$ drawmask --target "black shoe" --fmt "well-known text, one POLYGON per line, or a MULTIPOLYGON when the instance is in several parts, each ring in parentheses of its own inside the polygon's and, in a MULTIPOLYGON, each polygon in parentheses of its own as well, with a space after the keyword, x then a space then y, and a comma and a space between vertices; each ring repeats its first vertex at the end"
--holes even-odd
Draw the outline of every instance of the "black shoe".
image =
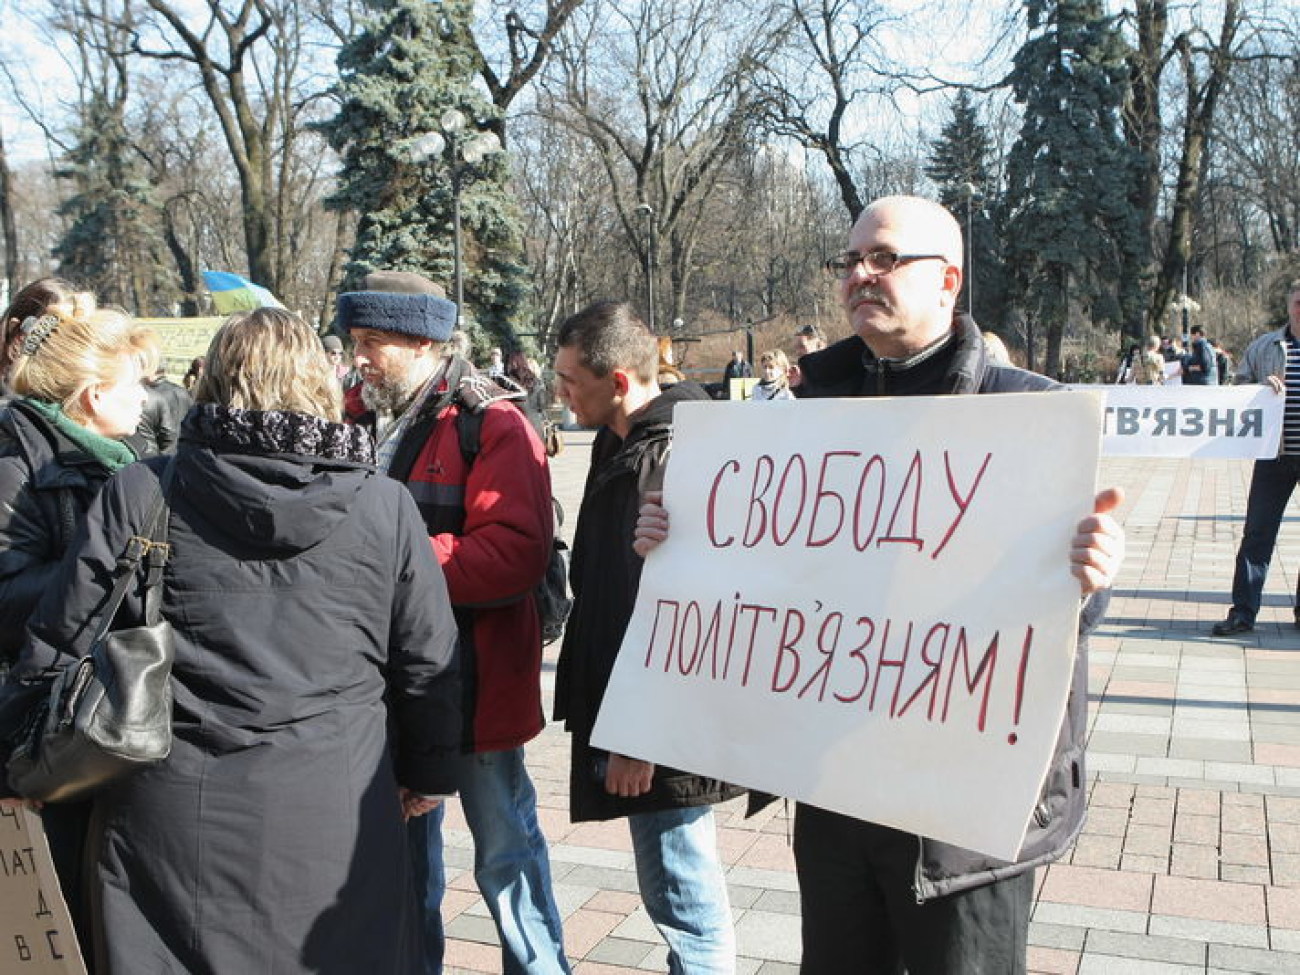
POLYGON ((1298 629, 1300 629, 1300 614, 1296 614, 1293 619, 1294 626, 1298 629))
POLYGON ((1211 633, 1216 636, 1230 636, 1253 631, 1253 624, 1233 615, 1229 615, 1227 619, 1214 625, 1211 633))

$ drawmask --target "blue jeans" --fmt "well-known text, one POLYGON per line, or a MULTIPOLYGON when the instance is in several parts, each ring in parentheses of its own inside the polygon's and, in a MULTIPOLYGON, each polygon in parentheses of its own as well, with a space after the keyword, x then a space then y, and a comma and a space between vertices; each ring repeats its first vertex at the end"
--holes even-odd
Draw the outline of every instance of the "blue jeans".
POLYGON ((446 878, 441 835, 441 829, 444 818, 444 804, 424 816, 411 820, 407 824, 408 844, 413 864, 412 879, 414 888, 421 903, 421 922, 423 939, 424 975, 441 975, 445 945, 445 936, 441 913, 441 905, 445 891, 446 878))
POLYGON ((1253 624, 1260 608, 1267 573, 1285 509, 1300 478, 1300 456, 1283 455, 1275 459, 1255 461, 1250 485, 1242 540, 1237 553, 1233 584, 1233 615, 1253 624))
POLYGON ((628 817, 641 896, 647 912, 669 947, 668 970, 671 975, 732 975, 735 970, 735 937, 727 890, 717 851, 715 821, 710 805, 632 815, 628 817))
MULTIPOLYGON (((501 942, 503 975, 568 975, 570 969, 564 953, 561 923, 553 895, 546 842, 536 818, 536 794, 524 764, 523 747, 505 751, 481 753, 460 758, 457 777, 460 801, 475 845, 475 880, 496 924, 501 942)), ((409 829, 411 853, 416 863, 416 885, 423 907, 427 975, 441 973, 444 941, 440 911, 445 885, 441 814, 412 820, 409 829)))

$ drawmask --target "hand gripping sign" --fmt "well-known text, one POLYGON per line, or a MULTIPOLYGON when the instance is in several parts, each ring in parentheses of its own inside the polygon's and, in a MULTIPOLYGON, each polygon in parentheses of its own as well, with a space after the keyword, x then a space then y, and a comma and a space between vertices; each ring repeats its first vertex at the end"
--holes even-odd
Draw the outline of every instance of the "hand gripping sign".
POLYGON ((636 604, 592 739, 601 748, 754 787, 1010 860, 1015 858, 1048 766, 1067 702, 1081 590, 1069 569, 1069 547, 1078 521, 1092 510, 1102 407, 1093 393, 1059 392, 957 397, 775 402, 760 412, 742 404, 680 403, 664 499, 673 521, 669 539, 647 559, 636 604))

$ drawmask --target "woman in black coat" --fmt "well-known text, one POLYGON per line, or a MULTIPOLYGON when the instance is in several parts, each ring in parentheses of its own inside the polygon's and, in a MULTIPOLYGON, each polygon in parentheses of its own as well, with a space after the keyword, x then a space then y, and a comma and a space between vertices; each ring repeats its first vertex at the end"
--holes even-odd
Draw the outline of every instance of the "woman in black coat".
MULTIPOLYGON (((453 789, 446 760, 457 752, 460 721, 455 663, 456 630, 443 579, 414 504, 404 486, 377 473, 368 434, 340 423, 340 394, 317 336, 302 320, 280 310, 262 309, 227 321, 212 342, 192 412, 184 424, 167 497, 171 510, 163 614, 175 630, 173 745, 169 758, 98 793, 92 830, 95 954, 100 971, 165 973, 418 972, 419 934, 402 818, 426 812, 453 789)), ((10 680, 32 678, 86 652, 86 634, 128 537, 143 530, 170 459, 161 457, 128 467, 110 479, 90 511, 76 551, 36 613, 30 641, 10 680)), ((119 620, 134 624, 142 613, 138 590, 128 597, 119 620)))
MULTIPOLYGON (((148 332, 121 313, 96 308, 92 296, 73 293, 65 282, 45 278, 20 291, 4 319, 6 326, 3 367, 12 396, 0 410, 0 662, 12 664, 21 648, 26 625, 43 593, 50 587, 60 562, 96 493, 111 473, 137 458, 122 440, 136 429, 146 395, 139 381, 148 332)), ((81 897, 84 843, 90 808, 88 803, 67 803, 46 808, 41 815, 61 887, 83 947, 87 945, 87 920, 81 897)))

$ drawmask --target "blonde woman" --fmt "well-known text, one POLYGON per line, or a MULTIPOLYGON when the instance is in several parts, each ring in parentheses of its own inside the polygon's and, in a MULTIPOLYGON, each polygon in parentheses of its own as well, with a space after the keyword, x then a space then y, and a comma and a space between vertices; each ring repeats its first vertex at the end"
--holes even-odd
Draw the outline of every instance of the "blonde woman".
MULTIPOLYGON (((111 474, 137 458, 123 440, 137 428, 146 394, 140 382, 150 334, 120 312, 96 308, 93 297, 48 286, 44 281, 23 290, 30 313, 14 324, 7 342, 9 400, 0 412, 0 659, 11 664, 20 649, 26 625, 43 593, 51 586, 59 563, 97 492, 111 474)), ((82 856, 89 812, 86 802, 49 806, 42 814, 57 873, 81 941, 86 948, 86 916, 82 899, 82 856)))
POLYGON ((0 413, 0 655, 11 659, 20 645, 24 623, 53 576, 54 569, 93 496, 109 475, 137 458, 123 441, 137 429, 145 399, 141 376, 150 348, 150 333, 121 312, 97 308, 89 295, 73 295, 69 300, 27 317, 16 330, 8 379, 13 398, 0 413))
MULTIPOLYGON (((104 597, 113 566, 129 537, 142 531, 171 460, 169 545, 162 610, 175 632, 173 746, 165 762, 120 781, 95 797, 89 865, 97 968, 105 972, 225 972, 420 973, 416 909, 403 816, 425 814, 454 789, 446 759, 459 749, 459 688, 455 667, 456 630, 444 582, 414 502, 403 485, 376 472, 372 441, 362 428, 341 424, 341 393, 316 332, 294 315, 277 309, 261 309, 227 320, 212 341, 175 459, 157 457, 129 466, 110 479, 89 512, 80 548, 37 611, 11 683, 65 665, 85 650, 87 623, 104 597)), ((140 618, 138 592, 124 602, 124 617, 140 618)))
POLYGON ((759 356, 759 369, 760 381, 753 386, 750 399, 757 401, 786 400, 795 398, 789 384, 790 365, 786 354, 780 350, 768 350, 759 356))

